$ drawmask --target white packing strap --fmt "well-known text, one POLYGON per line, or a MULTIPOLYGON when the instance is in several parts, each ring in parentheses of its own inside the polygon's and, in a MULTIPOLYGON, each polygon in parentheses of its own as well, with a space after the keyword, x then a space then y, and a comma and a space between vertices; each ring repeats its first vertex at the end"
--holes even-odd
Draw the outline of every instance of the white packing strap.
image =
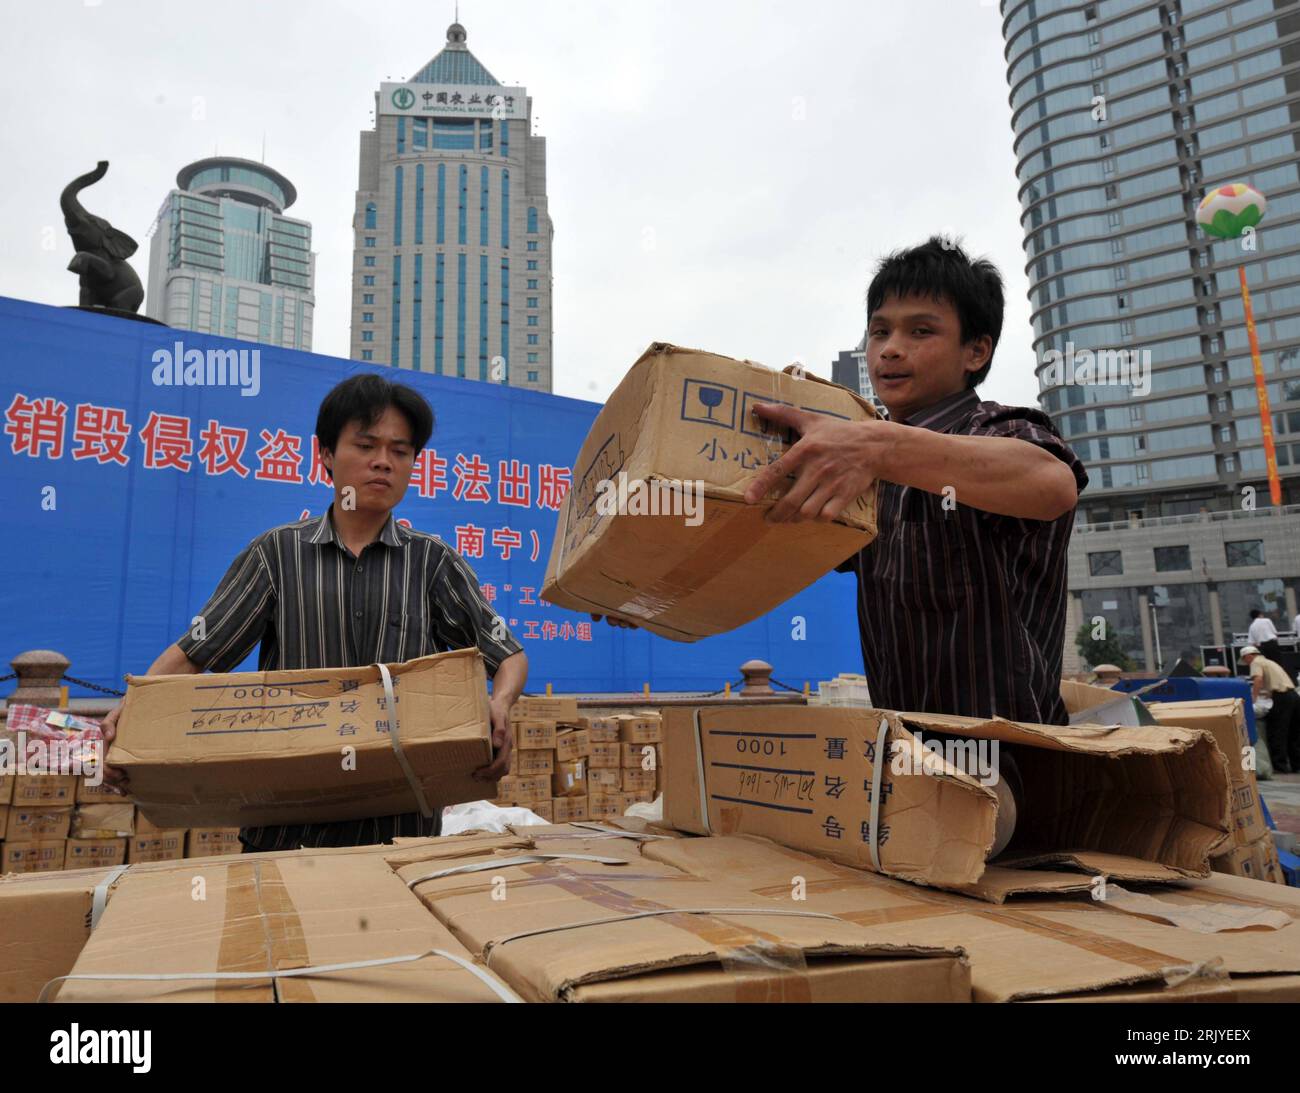
POLYGON ((386 697, 390 741, 400 767, 405 775, 416 799, 420 814, 426 818, 431 818, 434 814, 427 801, 422 787, 405 755, 398 736, 398 714, 391 674, 387 665, 380 663, 376 665, 381 675, 386 697))
POLYGON ((520 932, 490 942, 484 947, 483 959, 490 968, 491 953, 501 946, 515 940, 588 927, 632 921, 646 918, 680 914, 701 915, 749 915, 820 918, 839 922, 843 920, 834 915, 819 912, 792 910, 776 907, 770 909, 752 908, 666 908, 625 914, 520 932))
MULTIPOLYGON (((602 836, 626 838, 637 841, 672 839, 672 836, 631 831, 592 821, 573 821, 571 825, 594 833, 592 837, 598 835, 602 836)), ((570 838, 574 836, 563 834, 546 834, 530 835, 532 839, 545 838, 570 838)))
POLYGON ((874 869, 878 872, 882 871, 879 853, 879 829, 881 805, 883 772, 887 762, 885 748, 889 725, 888 714, 882 714, 877 737, 872 777, 872 790, 870 806, 870 851, 874 869))
POLYGON ((1159 970, 1169 988, 1174 988, 1194 979, 1204 978, 1214 980, 1225 980, 1231 978, 1220 955, 1206 960, 1185 965, 1168 966, 1159 970))
POLYGON ((430 956, 443 957, 475 975, 504 1002, 523 1003, 522 999, 494 977, 456 954, 435 948, 422 953, 395 957, 287 969, 250 972, 231 972, 159 973, 155 974, 109 973, 98 974, 84 973, 56 977, 45 984, 38 998, 38 1003, 45 1002, 52 987, 61 982, 71 980, 128 981, 172 981, 203 980, 240 981, 295 978, 419 961, 430 956))
POLYGON ((109 890, 127 870, 129 866, 124 864, 113 869, 93 890, 90 928, 92 932, 97 926, 106 907, 109 890))
POLYGON ((481 872, 521 865, 542 863, 554 860, 571 860, 586 861, 619 866, 629 864, 626 860, 593 855, 556 853, 532 853, 524 855, 490 859, 486 861, 460 865, 432 872, 413 879, 408 882, 408 888, 413 888, 420 883, 448 876, 481 872))
POLYGON ((701 822, 704 828, 704 834, 713 835, 709 818, 708 801, 702 742, 701 708, 696 707, 693 715, 697 771, 697 781, 699 790, 701 822))

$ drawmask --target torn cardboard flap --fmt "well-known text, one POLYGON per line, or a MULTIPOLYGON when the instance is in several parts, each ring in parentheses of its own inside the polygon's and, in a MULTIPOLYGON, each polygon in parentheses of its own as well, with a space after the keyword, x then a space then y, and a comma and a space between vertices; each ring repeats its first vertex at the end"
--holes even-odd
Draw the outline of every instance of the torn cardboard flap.
POLYGON ((462 874, 420 880, 424 865, 405 866, 397 873, 470 950, 530 1001, 654 1000, 785 1001, 942 999, 963 1000, 969 988, 956 949, 897 944, 876 949, 856 928, 827 916, 779 907, 732 886, 704 881, 667 866, 645 861, 611 864, 577 858, 513 865, 497 856, 485 856, 462 874), (507 898, 492 898, 501 889, 507 898))
POLYGON ((397 710, 399 757, 390 730, 392 719, 379 667, 128 678, 128 692, 109 763, 127 769, 140 813, 161 827, 253 826, 346 820, 420 810, 418 797, 403 765, 403 757, 430 808, 484 798, 485 785, 471 776, 492 758, 485 670, 477 649, 432 655, 389 667, 397 710))

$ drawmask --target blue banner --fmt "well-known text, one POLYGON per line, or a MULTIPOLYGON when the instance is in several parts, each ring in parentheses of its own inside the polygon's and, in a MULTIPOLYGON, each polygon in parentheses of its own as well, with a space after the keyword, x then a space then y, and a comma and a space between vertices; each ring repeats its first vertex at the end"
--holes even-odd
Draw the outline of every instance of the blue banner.
MULTIPOLYGON (((140 673, 188 628, 237 553, 263 530, 325 511, 333 497, 313 437, 318 405, 331 387, 354 372, 374 370, 417 388, 433 406, 437 424, 395 517, 456 547, 473 567, 485 594, 520 639, 530 660, 529 691, 600 692, 652 689, 709 692, 739 678, 738 665, 755 657, 772 663, 775 678, 794 687, 862 669, 854 604, 854 577, 832 574, 767 616, 730 633, 685 646, 641 632, 617 630, 538 600, 561 499, 571 483, 571 465, 600 406, 594 403, 485 383, 338 359, 0 297, 0 402, 4 407, 4 437, 0 447, 0 498, 4 514, 5 611, 0 618, 0 663, 27 649, 52 648, 71 658, 71 675, 121 690, 125 672, 140 673)), ((255 651, 240 668, 256 669, 255 651)))

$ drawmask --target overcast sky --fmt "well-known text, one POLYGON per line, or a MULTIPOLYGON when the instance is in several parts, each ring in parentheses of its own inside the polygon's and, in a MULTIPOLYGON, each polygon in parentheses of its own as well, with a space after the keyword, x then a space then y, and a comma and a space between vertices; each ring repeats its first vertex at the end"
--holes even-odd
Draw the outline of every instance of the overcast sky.
MULTIPOLYGON (((1035 389, 1000 22, 993 0, 670 0, 463 0, 460 13, 473 54, 503 83, 525 86, 533 98, 536 132, 548 140, 548 189, 554 226, 555 393, 602 401, 649 341, 665 340, 781 367, 797 359, 826 377, 837 351, 855 346, 864 325, 863 295, 875 259, 945 228, 1002 268, 1008 288, 1007 323, 983 397, 1033 406, 1035 389)), ((77 288, 57 200, 63 184, 107 157, 111 171, 82 201, 141 242, 134 267, 146 279, 149 228, 181 165, 215 153, 262 159, 292 180, 300 197, 289 213, 311 221, 316 253, 315 352, 346 357, 359 131, 368 127, 380 81, 409 77, 442 48, 453 11, 451 0, 304 0, 193 2, 189 0, 5 0, 0 85, 6 107, 0 145, 6 176, 0 199, 0 294, 54 304, 75 303, 77 288)))

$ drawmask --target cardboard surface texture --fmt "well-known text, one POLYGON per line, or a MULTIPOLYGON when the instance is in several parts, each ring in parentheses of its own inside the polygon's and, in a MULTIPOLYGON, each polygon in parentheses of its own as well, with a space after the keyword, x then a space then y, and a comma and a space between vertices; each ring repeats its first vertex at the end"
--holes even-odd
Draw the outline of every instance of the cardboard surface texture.
POLYGON ((757 834, 856 868, 871 869, 872 792, 877 751, 883 740, 888 764, 879 772, 880 799, 876 845, 882 872, 928 885, 964 889, 998 902, 1013 892, 1060 890, 1062 874, 1042 874, 1029 868, 1055 862, 1123 879, 1156 881, 1209 875, 1208 857, 1227 842, 1227 770, 1211 738, 1202 732, 1173 727, 1038 726, 1001 721, 844 708, 790 706, 777 708, 678 707, 665 710, 665 823, 694 834, 757 834), (991 873, 985 866, 993 841, 998 802, 993 789, 932 755, 920 742, 938 734, 977 739, 1012 748, 1025 786, 1014 835, 991 873))
MULTIPOLYGON (((417 810, 416 797, 395 752, 389 735, 390 715, 378 667, 128 678, 128 692, 109 763, 127 769, 140 813, 165 827, 254 826, 356 819, 417 810), (344 746, 356 749, 351 766, 344 762, 344 746)), ((399 742, 431 808, 484 798, 484 784, 471 775, 491 759, 485 670, 477 649, 443 653, 389 666, 399 712, 399 742)))
POLYGON ((777 606, 870 542, 876 533, 874 488, 831 523, 810 522, 769 525, 763 520, 776 495, 750 506, 742 498, 751 479, 790 447, 786 431, 772 429, 752 412, 754 402, 778 402, 848 420, 867 420, 877 416, 869 404, 848 390, 810 376, 799 378, 751 362, 655 342, 635 363, 600 411, 574 462, 574 482, 561 507, 542 593, 548 602, 578 611, 625 616, 653 633, 685 642, 736 628, 777 606), (608 501, 622 474, 627 501, 615 512, 608 501), (688 524, 687 501, 702 508, 700 524, 688 524))
POLYGON ((129 802, 119 803, 104 803, 79 804, 72 813, 71 836, 80 839, 113 839, 130 837, 136 833, 134 805, 129 802))

